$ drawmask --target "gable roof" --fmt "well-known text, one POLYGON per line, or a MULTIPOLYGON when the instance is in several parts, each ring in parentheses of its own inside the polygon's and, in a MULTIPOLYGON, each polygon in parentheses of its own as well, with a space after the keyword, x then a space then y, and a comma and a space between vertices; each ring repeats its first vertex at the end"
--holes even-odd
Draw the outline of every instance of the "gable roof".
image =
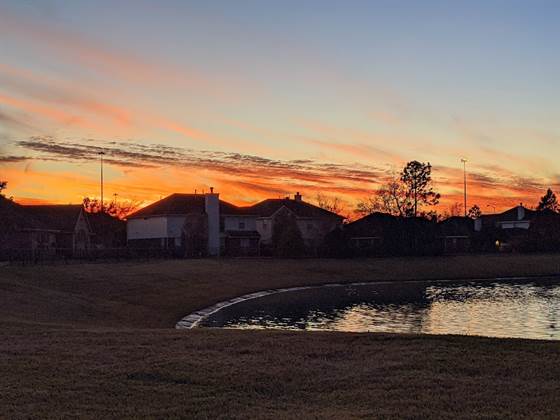
POLYGON ((468 217, 458 216, 452 216, 438 223, 439 231, 442 236, 467 236, 471 235, 474 231, 474 220, 468 217))
POLYGON ((343 217, 333 212, 321 208, 312 204, 299 200, 295 200, 287 198, 282 199, 266 199, 246 209, 251 213, 263 217, 270 217, 280 209, 280 208, 285 207, 291 211, 298 217, 320 218, 323 217, 335 217, 343 220, 343 217))
MULTIPOLYGON (((159 216, 183 215, 192 214, 203 214, 205 211, 205 194, 188 194, 174 193, 139 210, 128 216, 127 219, 152 217, 159 216)), ((224 201, 220 200, 220 214, 244 214, 244 209, 224 201)))
POLYGON ((386 213, 374 212, 344 226, 344 230, 347 235, 351 237, 370 237, 387 235, 388 236, 393 235, 400 230, 414 230, 427 228, 431 229, 436 227, 436 223, 421 217, 408 217, 394 216, 386 213))
POLYGON ((538 213, 537 211, 525 208, 524 206, 516 206, 512 208, 501 213, 496 214, 482 215, 480 217, 481 222, 484 226, 488 226, 493 224, 497 224, 501 222, 531 221, 538 213))
POLYGON ((91 229, 94 234, 100 234, 108 232, 113 232, 126 231, 126 222, 116 217, 114 217, 104 212, 98 212, 94 213, 85 213, 91 229))
POLYGON ((37 223, 39 228, 51 230, 57 230, 63 232, 74 232, 77 221, 83 209, 83 205, 28 205, 24 206, 21 206, 25 215, 37 223))
MULTIPOLYGON (((270 217, 283 206, 287 208, 299 217, 334 217, 342 219, 343 217, 306 202, 302 201, 287 198, 283 199, 267 199, 251 206, 239 207, 227 202, 220 200, 220 215, 249 215, 261 217, 270 217)), ((205 212, 205 194, 183 194, 175 193, 151 204, 128 216, 127 219, 163 216, 195 214, 201 214, 205 212)))
POLYGON ((16 203, 0 195, 0 221, 4 227, 12 229, 32 229, 40 227, 38 221, 26 214, 23 206, 16 203))
POLYGON ((510 221, 529 220, 533 219, 537 211, 528 209, 522 206, 517 206, 497 215, 499 221, 510 221), (523 212, 523 217, 519 219, 518 214, 521 208, 523 212))

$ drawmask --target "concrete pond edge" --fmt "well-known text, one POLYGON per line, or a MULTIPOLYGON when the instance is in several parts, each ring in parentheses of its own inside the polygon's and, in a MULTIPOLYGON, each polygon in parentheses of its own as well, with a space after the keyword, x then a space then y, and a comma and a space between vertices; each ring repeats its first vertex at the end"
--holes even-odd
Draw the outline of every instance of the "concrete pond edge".
POLYGON ((316 285, 283 288, 269 289, 250 293, 217 303, 213 305, 192 313, 180 319, 175 326, 176 329, 192 329, 198 327, 201 322, 208 317, 227 307, 246 301, 260 298, 274 294, 303 290, 315 289, 329 287, 344 287, 361 286, 381 284, 425 283, 434 283, 459 282, 463 281, 474 282, 508 281, 531 280, 551 278, 559 278, 560 274, 555 274, 551 275, 523 276, 501 277, 472 279, 408 280, 372 281, 344 283, 328 283, 316 285))

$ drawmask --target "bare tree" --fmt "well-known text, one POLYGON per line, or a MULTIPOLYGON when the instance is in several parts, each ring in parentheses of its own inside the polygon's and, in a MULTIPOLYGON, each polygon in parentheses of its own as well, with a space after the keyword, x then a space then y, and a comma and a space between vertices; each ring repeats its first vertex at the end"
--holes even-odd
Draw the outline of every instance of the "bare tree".
POLYGON ((330 197, 325 195, 321 193, 317 193, 315 199, 317 206, 323 209, 340 215, 344 212, 345 208, 343 201, 339 197, 335 196, 330 197))
POLYGON ((463 213, 463 204, 458 202, 456 202, 450 206, 449 209, 449 216, 452 217, 461 216, 463 213))
POLYGON ((377 211, 403 217, 415 217, 420 215, 423 217, 432 218, 436 215, 434 211, 422 211, 423 207, 433 206, 439 203, 440 194, 433 191, 431 175, 431 165, 415 161, 410 161, 403 169, 400 174, 393 174, 388 181, 379 188, 374 195, 358 202, 355 212, 362 215, 370 214, 377 211))
POLYGON ((116 218, 123 219, 137 209, 140 205, 140 203, 135 201, 130 200, 117 202, 116 200, 102 206, 100 200, 96 199, 91 199, 88 197, 83 198, 83 206, 86 211, 90 213, 97 213, 102 211, 116 218))

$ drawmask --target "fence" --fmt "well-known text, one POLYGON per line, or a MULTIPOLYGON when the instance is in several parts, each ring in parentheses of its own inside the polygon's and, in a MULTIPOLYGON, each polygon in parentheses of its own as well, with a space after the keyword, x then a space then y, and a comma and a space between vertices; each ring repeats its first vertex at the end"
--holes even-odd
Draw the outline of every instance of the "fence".
POLYGON ((17 248, 0 250, 0 261, 15 264, 57 264, 55 263, 69 264, 73 262, 96 261, 142 260, 161 259, 168 259, 180 257, 173 250, 146 248, 124 248, 85 249, 83 250, 74 250, 70 248, 59 248, 39 249, 17 248))

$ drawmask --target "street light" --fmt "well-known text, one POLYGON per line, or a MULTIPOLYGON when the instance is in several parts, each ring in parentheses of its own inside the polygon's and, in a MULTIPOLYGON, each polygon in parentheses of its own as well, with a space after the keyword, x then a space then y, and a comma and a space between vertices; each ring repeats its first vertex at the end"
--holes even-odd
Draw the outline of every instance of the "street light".
POLYGON ((101 211, 103 214, 104 209, 104 205, 103 198, 104 200, 103 187, 103 156, 106 154, 102 151, 98 152, 98 154, 99 156, 100 154, 100 175, 101 203, 101 211))
POLYGON ((465 158, 461 158, 461 162, 463 163, 464 169, 464 212, 465 218, 467 215, 467 188, 466 169, 466 165, 467 159, 465 158))

